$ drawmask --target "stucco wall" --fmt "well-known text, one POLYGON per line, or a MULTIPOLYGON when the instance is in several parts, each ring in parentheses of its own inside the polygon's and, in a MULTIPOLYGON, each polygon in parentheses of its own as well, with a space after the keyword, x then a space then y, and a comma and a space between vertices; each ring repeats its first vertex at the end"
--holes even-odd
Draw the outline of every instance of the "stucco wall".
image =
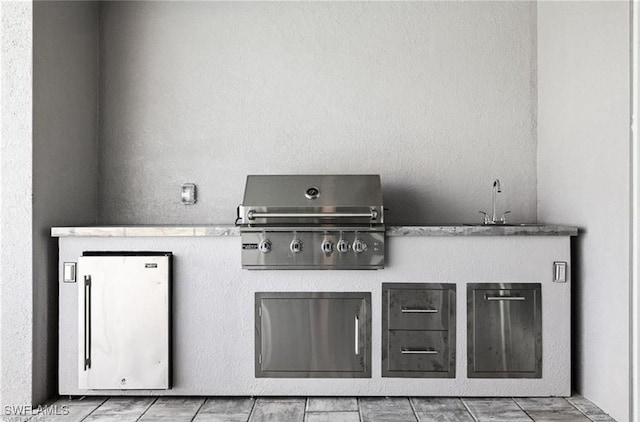
POLYGON ((0 343, 2 363, 0 367, 1 404, 30 404, 32 393, 32 327, 33 317, 32 288, 32 144, 32 6, 31 2, 0 2, 0 45, 1 51, 0 82, 0 183, 2 191, 0 198, 0 299, 0 325, 2 329, 0 343))
POLYGON ((630 11, 628 2, 539 2, 538 10, 538 217, 545 222, 570 222, 584 228, 574 245, 574 357, 576 390, 619 421, 629 421, 629 235, 630 89, 629 85, 630 53, 630 11))
POLYGON ((491 181, 500 177, 504 189, 501 206, 513 210, 512 221, 536 220, 535 60, 535 3, 524 2, 110 2, 101 8, 100 140, 99 217, 102 223, 231 223, 235 218, 235 207, 241 202, 246 174, 277 173, 381 173, 389 223, 479 222, 478 210, 491 208, 491 181), (197 182, 200 201, 194 206, 181 206, 179 193, 182 182, 197 182))
POLYGON ((57 241, 50 237, 50 227, 56 225, 95 224, 97 213, 97 140, 98 4, 94 2, 69 2, 42 1, 34 3, 33 12, 33 230, 33 301, 34 305, 33 336, 33 402, 39 403, 56 393, 57 345, 57 241))

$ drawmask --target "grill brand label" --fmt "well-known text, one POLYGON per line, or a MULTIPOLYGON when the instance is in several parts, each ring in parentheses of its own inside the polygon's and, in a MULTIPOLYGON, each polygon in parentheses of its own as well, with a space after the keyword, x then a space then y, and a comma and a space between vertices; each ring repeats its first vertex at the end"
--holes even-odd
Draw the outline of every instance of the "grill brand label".
POLYGON ((145 268, 157 268, 157 263, 146 263, 145 266, 145 268))
POLYGON ((243 243, 242 245, 242 249, 245 250, 257 250, 258 248, 258 244, 256 243, 243 243))

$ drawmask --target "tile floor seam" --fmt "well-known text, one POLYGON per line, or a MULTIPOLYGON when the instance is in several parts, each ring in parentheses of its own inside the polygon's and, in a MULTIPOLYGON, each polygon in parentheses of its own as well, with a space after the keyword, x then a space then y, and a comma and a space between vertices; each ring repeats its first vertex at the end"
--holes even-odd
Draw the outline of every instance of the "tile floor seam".
POLYGON ((471 410, 469 406, 467 404, 464 399, 460 398, 459 398, 463 405, 471 416, 474 421, 475 422, 479 422, 479 420, 471 410))
POLYGON ((255 409, 256 404, 258 400, 256 397, 252 396, 250 397, 253 398, 253 403, 250 410, 249 414, 247 418, 247 422, 250 422, 251 419, 255 409))
POLYGON ((200 405, 191 419, 191 422, 193 422, 204 405, 207 401, 207 397, 204 397, 204 399, 202 403, 200 405))
POLYGON ((581 414, 585 416, 587 419, 592 420, 590 417, 574 404, 565 397, 562 398, 568 403, 581 414))
MULTIPOLYGON (((582 411, 582 409, 581 409, 573 403, 567 399, 565 398, 566 401, 574 407, 577 411, 583 415, 590 421, 595 422, 588 414, 582 411)), ((604 411, 603 412, 604 414, 604 411)))
POLYGON ((411 397, 407 397, 408 400, 411 408, 413 412, 414 416, 417 422, 419 419, 418 415, 414 406, 414 404, 411 397))
POLYGON ((155 401, 154 399, 151 403, 143 412, 136 420, 136 421, 140 421, 140 420, 147 412, 158 400, 160 397, 161 396, 156 396, 155 401))
POLYGON ((525 415, 531 419, 531 421, 535 422, 535 420, 520 404, 516 398, 512 397, 512 401, 518 406, 525 415))
MULTIPOLYGON (((581 411, 583 410, 581 409, 570 401, 565 398, 569 404, 577 409, 578 411, 579 412, 584 415, 584 417, 588 419, 593 422, 595 422, 595 420, 585 412, 581 411)), ((604 412, 604 410, 603 410, 598 407, 602 412, 603 414, 604 412)), ((606 414, 609 416, 610 416, 608 413, 606 414)), ((585 400, 589 400, 590 401, 589 399, 585 399, 585 400)), ((592 402, 591 402, 592 404, 594 403, 592 402)))
MULTIPOLYGON (((80 420, 83 421, 90 417, 92 414, 109 400, 109 397, 107 397, 99 404, 88 414, 83 418, 80 420)), ((87 397, 88 396, 82 396, 80 400, 81 400, 87 397)), ((70 395, 69 397, 71 397, 70 395)))

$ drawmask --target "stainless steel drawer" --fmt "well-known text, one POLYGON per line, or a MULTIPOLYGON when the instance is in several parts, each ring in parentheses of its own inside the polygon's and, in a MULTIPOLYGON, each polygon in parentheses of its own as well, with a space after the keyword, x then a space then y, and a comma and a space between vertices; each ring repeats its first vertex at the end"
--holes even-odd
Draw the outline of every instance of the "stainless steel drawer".
POLYGON ((414 331, 392 330, 389 332, 387 368, 389 372, 397 371, 406 372, 431 372, 448 373, 451 369, 451 350, 449 342, 449 333, 446 331, 414 331))
POLYGON ((386 293, 388 302, 388 329, 419 330, 445 330, 449 328, 449 290, 433 289, 405 289, 389 288, 386 293))
POLYGON ((436 283, 382 283, 382 377, 428 378, 455 378, 455 363, 456 325, 455 321, 456 303, 456 285, 436 283))

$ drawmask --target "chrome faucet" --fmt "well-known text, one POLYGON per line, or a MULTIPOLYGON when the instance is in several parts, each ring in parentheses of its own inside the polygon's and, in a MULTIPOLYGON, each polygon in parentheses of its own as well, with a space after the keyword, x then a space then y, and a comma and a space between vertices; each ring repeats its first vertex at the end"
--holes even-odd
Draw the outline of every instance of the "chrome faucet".
POLYGON ((497 193, 501 193, 501 187, 499 179, 496 179, 493 183, 493 196, 492 198, 493 210, 492 220, 495 224, 496 220, 496 205, 497 193))
POLYGON ((497 194, 502 192, 500 182, 497 178, 493 183, 493 195, 492 197, 493 213, 491 218, 488 217, 487 213, 483 211, 478 212, 484 215, 483 221, 485 225, 491 225, 506 224, 506 215, 512 211, 505 211, 500 219, 497 216, 496 208, 497 198, 497 194))

